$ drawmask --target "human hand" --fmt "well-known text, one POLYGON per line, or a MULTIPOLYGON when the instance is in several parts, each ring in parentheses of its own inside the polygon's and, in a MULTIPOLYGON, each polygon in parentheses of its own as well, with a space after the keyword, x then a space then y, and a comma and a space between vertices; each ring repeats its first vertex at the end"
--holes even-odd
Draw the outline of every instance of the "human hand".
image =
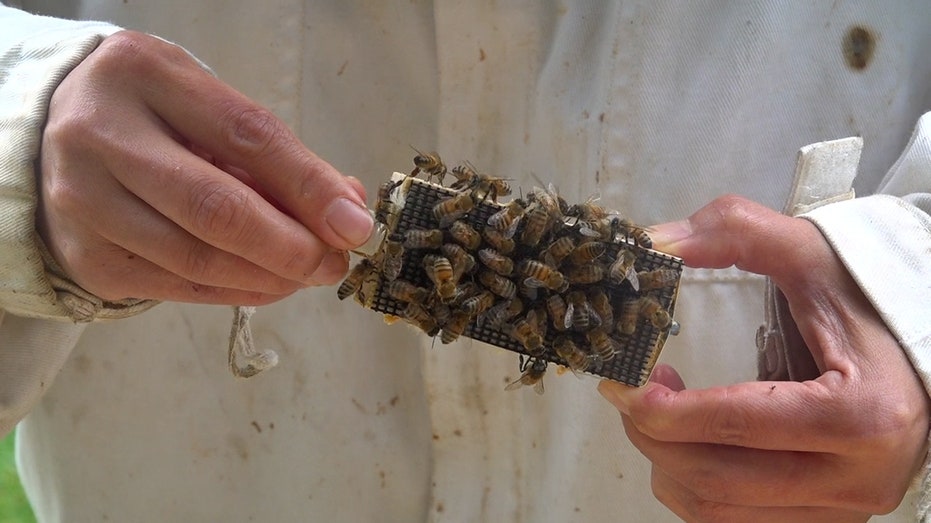
POLYGON ((373 222, 364 204, 365 192, 358 180, 345 177, 305 148, 281 120, 208 73, 181 48, 149 36, 124 30, 109 37, 62 81, 52 97, 40 158, 40 204, 36 224, 54 259, 76 283, 105 300, 136 298, 244 305, 270 303, 308 285, 335 283, 344 275, 349 261, 345 251, 365 242, 373 222))
POLYGON ((770 276, 786 297, 796 324, 821 374, 806 382, 756 382, 689 391, 672 367, 658 365, 649 383, 638 390, 605 380, 598 390, 620 410, 626 433, 634 445, 652 462, 652 486, 655 497, 686 521, 743 522, 828 522, 867 521, 870 516, 896 509, 925 456, 929 422, 929 398, 902 349, 816 227, 807 220, 787 217, 738 197, 719 198, 684 221, 657 226, 654 240, 660 249, 683 258, 687 266, 717 268, 732 266, 770 276))

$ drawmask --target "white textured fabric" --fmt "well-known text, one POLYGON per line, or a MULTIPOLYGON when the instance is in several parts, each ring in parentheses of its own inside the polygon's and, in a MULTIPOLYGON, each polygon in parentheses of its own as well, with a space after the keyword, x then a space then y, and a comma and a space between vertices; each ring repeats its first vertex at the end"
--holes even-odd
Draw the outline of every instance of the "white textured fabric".
MULTIPOLYGON (((885 4, 851 1, 812 6, 760 1, 738 3, 626 2, 414 2, 279 0, 239 6, 217 0, 135 2, 42 0, 23 4, 46 14, 105 20, 177 41, 211 66, 219 76, 271 108, 297 129, 306 144, 347 174, 359 176, 372 194, 379 181, 410 164, 410 146, 438 150, 451 165, 466 160, 526 187, 551 179, 569 201, 595 195, 644 224, 681 218, 721 193, 734 191, 779 209, 790 191, 796 151, 807 143, 860 134, 865 144, 856 190, 872 195, 906 144, 919 115, 931 106, 927 88, 931 6, 924 2, 885 4), (877 36, 876 54, 864 70, 846 64, 841 43, 846 31, 863 23, 877 36)), ((518 373, 513 355, 468 341, 436 347, 408 328, 382 325, 376 315, 335 299, 333 289, 315 289, 266 308, 253 318, 256 343, 277 349, 280 366, 244 383, 227 374, 228 308, 167 304, 132 319, 88 325, 56 381, 17 431, 23 478, 41 521, 676 521, 649 493, 649 465, 625 439, 615 410, 594 392, 595 381, 547 375, 545 396, 502 389, 518 373)), ((687 270, 676 312, 683 334, 670 341, 661 359, 679 368, 689 386, 706 386, 754 378, 754 333, 763 318, 763 279, 735 271, 687 270)), ((920 173, 907 192, 925 191, 929 180, 920 162, 900 166, 920 173)), ((909 499, 895 514, 874 521, 910 521, 915 510, 909 499)))

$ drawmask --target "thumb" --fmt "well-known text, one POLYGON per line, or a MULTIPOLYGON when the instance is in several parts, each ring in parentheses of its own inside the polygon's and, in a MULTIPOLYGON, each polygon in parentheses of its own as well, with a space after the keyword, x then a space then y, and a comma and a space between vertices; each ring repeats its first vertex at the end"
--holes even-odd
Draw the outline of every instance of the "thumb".
POLYGON ((786 216, 759 204, 738 196, 729 195, 717 198, 685 220, 657 225, 650 228, 654 248, 682 258, 687 266, 703 268, 722 268, 732 266, 754 273, 771 276, 775 283, 785 290, 784 285, 799 284, 799 275, 812 272, 813 267, 823 263, 824 255, 832 252, 815 226, 806 220, 786 216))
MULTIPOLYGON (((648 387, 633 387, 604 379, 599 385, 598 389, 602 396, 622 412, 628 415, 630 406, 637 401, 639 396, 645 392, 648 387)), ((649 383, 661 385, 675 392, 685 390, 684 380, 672 366, 664 364, 657 364, 650 377, 649 383)))

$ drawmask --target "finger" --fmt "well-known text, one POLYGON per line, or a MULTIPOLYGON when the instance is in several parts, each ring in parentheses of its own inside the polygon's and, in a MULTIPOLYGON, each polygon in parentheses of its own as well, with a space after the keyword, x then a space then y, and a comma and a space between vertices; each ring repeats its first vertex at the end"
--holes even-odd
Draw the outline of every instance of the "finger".
POLYGON ((830 373, 812 382, 752 382, 705 389, 674 390, 654 381, 636 389, 605 380, 599 386, 599 391, 623 413, 629 415, 639 431, 658 441, 713 443, 774 450, 831 451, 838 449, 838 440, 851 440, 852 428, 848 420, 859 419, 818 380, 835 378, 830 373))
POLYGON ((96 241, 87 239, 69 244, 68 249, 73 250, 68 256, 90 266, 107 264, 107 271, 86 271, 77 283, 104 300, 117 301, 129 298, 137 298, 207 304, 242 305, 265 305, 282 299, 291 293, 274 294, 217 287, 191 282, 99 237, 96 241))
POLYGON ((850 500, 832 500, 836 492, 844 490, 848 478, 836 470, 832 455, 816 453, 760 450, 733 446, 698 443, 668 443, 655 440, 640 432, 628 416, 622 418, 627 437, 651 463, 703 500, 719 503, 752 506, 838 506, 850 500))
POLYGON ((720 523, 738 522, 773 523, 856 523, 868 521, 871 515, 843 509, 820 507, 753 507, 714 502, 702 498, 676 481, 673 477, 654 467, 651 483, 654 494, 657 499, 685 521, 704 521, 720 523))
POLYGON ((237 179, 212 165, 163 135, 155 128, 135 131, 138 142, 124 144, 123 154, 108 156, 106 167, 125 188, 170 220, 201 241, 249 261, 287 280, 309 283, 329 247, 311 232, 288 216, 280 212, 270 203, 237 179))
POLYGON ((91 190, 88 206, 97 210, 97 214, 92 217, 84 213, 78 219, 88 220, 87 227, 95 229, 105 239, 191 282, 208 286, 278 295, 291 294, 305 284, 283 278, 253 263, 203 242, 157 212, 109 177, 91 190))
POLYGON ((771 276, 782 289, 789 284, 806 286, 808 280, 798 281, 808 275, 818 272, 825 259, 818 256, 827 254, 827 260, 833 260, 833 255, 815 226, 806 220, 786 216, 746 199, 735 196, 724 196, 715 200, 683 221, 658 225, 652 228, 654 243, 658 249, 683 258, 686 264, 693 267, 720 268, 735 266, 743 270, 771 276))
POLYGON ((270 112, 197 66, 184 51, 168 44, 153 44, 139 35, 123 35, 128 41, 125 45, 134 45, 143 52, 134 52, 130 66, 140 67, 140 78, 173 78, 173 82, 160 82, 157 88, 145 89, 146 102, 171 127, 221 161, 242 168, 289 210, 294 217, 313 231, 331 246, 342 249, 351 249, 363 243, 371 233, 373 221, 365 207, 364 194, 359 194, 356 187, 330 165, 305 148, 289 128, 270 112))
POLYGON ((321 286, 326 285, 333 285, 340 282, 347 273, 349 264, 349 254, 345 251, 330 251, 324 258, 319 267, 312 277, 312 284, 321 286))

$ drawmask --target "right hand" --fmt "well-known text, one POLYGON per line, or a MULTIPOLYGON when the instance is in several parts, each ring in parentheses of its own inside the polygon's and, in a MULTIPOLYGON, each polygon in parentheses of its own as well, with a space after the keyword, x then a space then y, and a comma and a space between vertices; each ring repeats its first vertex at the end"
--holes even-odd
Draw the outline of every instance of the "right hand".
POLYGON ((258 305, 273 302, 309 285, 337 283, 347 270, 347 251, 365 242, 373 225, 365 205, 365 191, 357 179, 345 177, 304 147, 283 122, 206 71, 183 49, 150 36, 124 30, 109 37, 64 79, 52 96, 40 157, 40 204, 36 224, 53 257, 76 284, 107 301, 134 298, 242 305, 258 305))

